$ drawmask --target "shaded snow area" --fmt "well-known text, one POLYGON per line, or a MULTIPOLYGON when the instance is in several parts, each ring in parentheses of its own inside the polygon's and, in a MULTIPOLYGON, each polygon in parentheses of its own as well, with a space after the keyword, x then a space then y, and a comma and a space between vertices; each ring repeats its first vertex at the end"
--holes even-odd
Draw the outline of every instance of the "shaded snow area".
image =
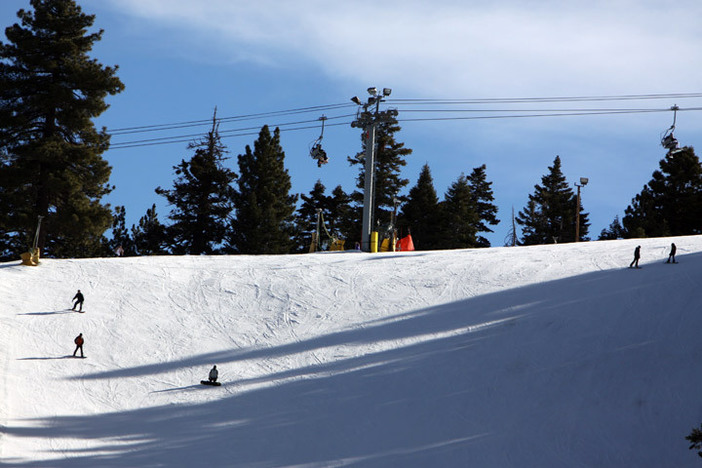
POLYGON ((160 257, 67 260, 45 260, 36 268, 13 262, 0 264, 0 425, 0 455, 3 466, 82 467, 314 467, 361 466, 390 467, 695 467, 701 462, 684 437, 702 422, 702 236, 593 242, 577 244, 471 250, 370 254, 354 252, 280 256, 160 257), (199 385, 215 363, 220 371, 221 388, 199 385), (69 310, 77 288, 85 294, 84 315, 69 310), (86 359, 73 358, 73 339, 82 332, 86 359), (627 269, 638 244, 642 245, 641 269, 627 269), (678 264, 664 264, 672 241, 678 245, 678 264))

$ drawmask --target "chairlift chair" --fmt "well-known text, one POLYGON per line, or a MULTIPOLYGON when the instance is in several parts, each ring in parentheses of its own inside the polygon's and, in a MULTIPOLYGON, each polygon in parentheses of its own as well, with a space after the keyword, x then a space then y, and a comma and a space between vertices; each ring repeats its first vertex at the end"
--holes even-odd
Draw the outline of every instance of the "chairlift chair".
POLYGON ((317 160, 318 167, 328 163, 328 157, 326 153, 322 148, 321 143, 323 139, 324 128, 324 124, 327 119, 327 117, 323 115, 318 119, 322 121, 322 126, 321 133, 319 137, 312 145, 310 151, 310 155, 312 158, 317 160))
POLYGON ((675 137, 673 131, 674 133, 676 122, 676 115, 679 108, 676 104, 670 108, 674 111, 674 116, 673 123, 669 129, 665 131, 661 139, 661 145, 668 150, 668 154, 672 154, 681 151, 678 141, 675 137))

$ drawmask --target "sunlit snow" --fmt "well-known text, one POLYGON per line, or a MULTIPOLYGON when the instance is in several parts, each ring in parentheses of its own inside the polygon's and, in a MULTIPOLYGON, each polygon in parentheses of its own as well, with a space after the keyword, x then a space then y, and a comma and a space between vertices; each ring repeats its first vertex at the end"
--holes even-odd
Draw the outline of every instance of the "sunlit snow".
POLYGON ((576 244, 470 250, 370 254, 355 252, 278 256, 159 257, 43 261, 37 268, 13 262, 0 264, 0 460, 4 466, 101 467, 340 466, 455 467, 694 467, 701 462, 684 437, 702 422, 702 236, 593 242, 576 244), (220 371, 221 388, 199 385, 215 363, 220 371), (85 293, 84 315, 68 310, 77 289, 85 293), (73 338, 83 332, 86 359, 73 358, 73 338), (641 269, 628 269, 635 245, 642 245, 641 269), (678 246, 678 265, 664 264, 672 241, 678 246))

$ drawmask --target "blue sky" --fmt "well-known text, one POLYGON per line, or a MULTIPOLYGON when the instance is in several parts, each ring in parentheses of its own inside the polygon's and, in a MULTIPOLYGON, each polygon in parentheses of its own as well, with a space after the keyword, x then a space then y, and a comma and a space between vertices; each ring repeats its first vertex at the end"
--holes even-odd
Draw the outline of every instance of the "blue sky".
MULTIPOLYGON (((406 1, 293 2, 214 0, 81 0, 84 11, 97 15, 95 27, 106 30, 92 55, 105 65, 118 65, 125 92, 109 98, 110 108, 97 122, 109 129, 209 120, 215 107, 220 118, 347 103, 354 94, 364 99, 369 86, 393 88, 387 106, 399 108, 402 131, 395 136, 413 151, 402 174, 414 186, 422 166, 429 163, 439 197, 460 174, 486 163, 502 222, 488 238, 494 246, 502 245, 509 228, 511 209, 521 210, 557 154, 561 156, 564 173, 571 184, 585 176, 591 180, 582 192, 582 202, 591 219, 590 237, 595 238, 623 210, 650 179, 664 153, 659 137, 672 123, 671 105, 680 105, 675 135, 682 144, 702 149, 702 97, 618 101, 499 103, 494 99, 681 94, 702 92, 702 37, 697 22, 702 15, 702 4, 696 1, 662 2, 637 1, 513 2, 406 1), (605 114, 549 117, 411 121, 402 119, 517 115, 554 112, 560 110, 602 109, 605 114), (411 111, 429 108, 400 101, 406 99, 480 99, 485 103, 435 106, 432 114, 411 111), (611 114, 614 109, 653 111, 611 114)), ((113 167, 111 182, 117 187, 104 201, 126 206, 129 225, 136 222, 154 202, 163 222, 169 211, 164 199, 153 192, 157 186, 172 187, 174 165, 191 156, 184 143, 117 149, 116 143, 164 136, 205 134, 207 126, 178 129, 168 133, 114 135, 115 147, 103 155, 113 167)), ((337 184, 353 191, 357 169, 349 166, 345 157, 360 151, 360 132, 347 125, 327 126, 323 142, 331 162, 319 169, 308 154, 310 145, 319 135, 319 127, 281 133, 294 193, 308 193, 319 178, 330 192, 337 184)), ((219 131, 303 121, 312 128, 323 113, 337 123, 351 122, 354 106, 290 116, 270 116, 265 119, 223 123, 219 131)), ((15 22, 17 9, 29 7, 29 0, 2 0, 0 7, 3 28, 15 22)), ((257 136, 225 137, 231 158, 228 163, 236 170, 236 158, 257 136)))

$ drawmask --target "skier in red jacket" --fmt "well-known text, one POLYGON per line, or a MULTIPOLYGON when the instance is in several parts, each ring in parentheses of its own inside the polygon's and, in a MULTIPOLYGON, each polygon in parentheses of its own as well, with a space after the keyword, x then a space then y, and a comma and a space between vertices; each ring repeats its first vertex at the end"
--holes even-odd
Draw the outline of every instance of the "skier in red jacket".
POLYGON ((82 333, 80 333, 74 340, 75 345, 76 343, 76 348, 74 351, 73 356, 75 357, 78 350, 80 350, 81 354, 80 358, 81 357, 84 357, 83 350, 84 338, 83 340, 82 333))

